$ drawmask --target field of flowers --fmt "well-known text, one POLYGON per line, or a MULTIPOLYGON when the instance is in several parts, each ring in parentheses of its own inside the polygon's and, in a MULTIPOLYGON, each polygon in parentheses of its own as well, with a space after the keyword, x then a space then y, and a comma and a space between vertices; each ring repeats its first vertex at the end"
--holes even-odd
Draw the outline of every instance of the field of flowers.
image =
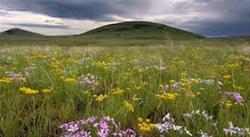
POLYGON ((250 136, 250 49, 249 45, 236 47, 230 46, 179 46, 125 47, 54 47, 50 46, 38 47, 21 46, 0 48, 0 137, 7 137, 47 137, 51 136, 74 137, 108 137, 112 136, 119 137, 133 137, 137 136, 148 137, 162 137, 166 136, 175 137, 197 136, 206 137, 250 136))

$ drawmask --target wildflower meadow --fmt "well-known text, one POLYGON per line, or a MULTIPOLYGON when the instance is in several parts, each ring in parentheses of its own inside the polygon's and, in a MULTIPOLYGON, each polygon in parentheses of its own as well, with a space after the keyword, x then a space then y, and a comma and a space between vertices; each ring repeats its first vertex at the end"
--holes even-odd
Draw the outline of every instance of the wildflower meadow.
POLYGON ((54 46, 6 46, 0 47, 0 137, 48 137, 52 136, 71 137, 189 137, 219 137, 238 136, 245 137, 250 136, 250 45, 230 46, 204 46, 162 45, 160 46, 104 47, 54 46))

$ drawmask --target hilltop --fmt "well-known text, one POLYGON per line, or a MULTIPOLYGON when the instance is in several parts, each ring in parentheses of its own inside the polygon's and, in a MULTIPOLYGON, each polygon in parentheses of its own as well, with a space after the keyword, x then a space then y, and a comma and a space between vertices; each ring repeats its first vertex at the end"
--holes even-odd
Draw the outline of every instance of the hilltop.
POLYGON ((179 29, 161 24, 149 22, 139 21, 133 21, 129 22, 125 22, 114 24, 106 25, 89 31, 80 35, 81 36, 99 38, 123 38, 142 39, 185 39, 183 40, 192 39, 203 38, 203 36, 193 33, 179 29))
POLYGON ((14 29, 10 29, 1 33, 0 34, 1 37, 42 37, 43 35, 36 33, 21 29, 17 28, 12 28, 14 29))

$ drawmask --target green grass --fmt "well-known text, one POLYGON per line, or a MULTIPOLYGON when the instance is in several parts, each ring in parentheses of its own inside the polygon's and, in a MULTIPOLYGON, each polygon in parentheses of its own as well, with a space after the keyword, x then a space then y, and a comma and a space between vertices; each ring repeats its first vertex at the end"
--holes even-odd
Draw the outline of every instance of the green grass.
POLYGON ((0 37, 13 37, 11 38, 16 37, 22 37, 26 38, 35 37, 33 38, 39 37, 43 37, 45 36, 37 33, 31 32, 24 30, 16 28, 14 28, 9 30, 8 30, 0 33, 0 37))
POLYGON ((40 46, 49 45, 60 45, 65 46, 72 45, 70 46, 95 45, 107 46, 112 45, 126 46, 143 45, 153 45, 166 44, 166 41, 175 40, 181 40, 179 41, 188 40, 201 40, 205 37, 196 34, 175 28, 160 24, 150 22, 134 21, 132 22, 125 22, 103 26, 84 33, 78 35, 60 36, 46 36, 31 32, 19 29, 11 29, 4 32, 0 33, 0 46, 3 45, 42 45, 40 46))
MULTIPOLYGON (((18 136, 38 137, 47 136, 59 136, 62 132, 59 128, 60 125, 66 122, 83 119, 93 115, 99 117, 104 116, 111 116, 121 123, 122 127, 132 128, 139 134, 146 136, 159 136, 159 132, 155 131, 144 134, 138 129, 137 118, 141 117, 145 119, 148 118, 154 123, 160 122, 162 118, 166 113, 170 113, 175 120, 176 124, 186 126, 194 136, 198 136, 198 132, 202 130, 217 137, 224 137, 223 128, 228 127, 228 122, 231 121, 237 126, 242 127, 250 127, 250 110, 249 106, 250 94, 250 45, 247 43, 227 43, 215 40, 202 42, 195 41, 191 42, 179 42, 175 41, 167 43, 166 41, 152 46, 125 46, 113 45, 117 41, 109 41, 104 43, 110 47, 98 46, 86 46, 82 47, 78 46, 45 46, 9 46, 4 44, 0 49, 0 80, 8 76, 6 72, 11 71, 18 73, 22 73, 26 81, 11 80, 11 83, 0 82, 0 136, 7 136, 5 137, 18 136), (186 84, 178 93, 178 95, 174 101, 161 99, 155 96, 162 90, 160 85, 172 84, 172 80, 186 84), (183 114, 197 109, 205 110, 214 117, 214 121, 218 121, 217 128, 214 128, 202 118, 196 117, 191 120, 183 120, 183 114), (230 107, 226 107, 223 101, 223 92, 238 91, 246 101, 241 104, 234 104, 230 107), (92 87, 77 83, 79 76, 89 74, 99 78, 92 87), (220 81, 223 85, 221 89, 216 84, 208 85, 200 83, 186 82, 191 78, 205 80, 213 80, 216 82, 220 81), (35 95, 26 95, 18 90, 22 87, 26 87, 40 91, 35 95), (125 100, 131 103, 134 108, 134 112, 129 112, 123 104, 125 100), (112 90, 118 87, 126 92, 119 95, 113 95, 112 90), (94 96, 102 94, 109 97, 100 102, 96 101, 94 96), (41 93, 42 90, 50 87, 54 89, 48 93, 41 93), (76 83, 70 83, 64 81, 68 78, 76 79, 76 83), (141 99, 137 101, 132 98, 135 96, 141 99), (227 75, 232 76, 229 78, 222 78, 227 75)), ((180 136, 179 134, 171 132, 166 136, 180 136)), ((171 93, 177 91, 167 90, 171 93)))
POLYGON ((184 40, 197 39, 204 38, 203 36, 189 32, 175 28, 160 24, 156 23, 139 21, 132 21, 130 22, 125 22, 114 24, 108 25, 94 29, 80 35, 81 36, 93 38, 97 38, 101 39, 103 38, 108 39, 106 38, 125 39, 161 39, 159 40, 169 39, 176 40, 176 39, 180 40, 184 40))

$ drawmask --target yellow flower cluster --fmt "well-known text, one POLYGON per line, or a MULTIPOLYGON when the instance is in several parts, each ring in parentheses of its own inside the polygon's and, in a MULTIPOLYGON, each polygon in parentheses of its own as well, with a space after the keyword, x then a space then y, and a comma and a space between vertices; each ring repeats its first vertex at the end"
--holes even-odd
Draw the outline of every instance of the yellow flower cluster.
POLYGON ((161 99, 167 100, 170 101, 175 101, 177 96, 179 95, 176 93, 162 93, 160 94, 156 94, 155 96, 161 99))
POLYGON ((68 78, 64 79, 64 82, 68 84, 75 84, 76 82, 76 80, 72 78, 68 78))
POLYGON ((118 87, 117 88, 110 90, 113 92, 110 94, 116 95, 120 95, 124 93, 125 91, 121 89, 118 87))
POLYGON ((43 93, 51 93, 49 92, 53 91, 54 88, 53 87, 47 88, 46 88, 40 91, 43 93))
POLYGON ((139 97, 136 96, 138 95, 133 95, 132 100, 135 101, 140 101, 142 99, 139 97))
POLYGON ((22 87, 18 90, 24 93, 25 94, 30 95, 34 95, 40 93, 38 92, 40 91, 36 90, 30 88, 24 87, 22 87))
POLYGON ((226 100, 228 101, 224 102, 224 106, 226 106, 228 108, 232 107, 233 104, 232 103, 230 100, 226 100))
POLYGON ((95 101, 100 102, 101 102, 107 98, 108 98, 108 95, 105 95, 101 94, 99 95, 94 95, 95 101))
POLYGON ((55 73, 60 76, 63 76, 64 73, 61 67, 61 62, 58 60, 54 58, 53 58, 50 63, 50 67, 54 69, 55 73))
POLYGON ((8 78, 7 78, 4 77, 0 79, 0 84, 7 84, 11 83, 11 80, 8 78))
POLYGON ((229 74, 225 75, 222 77, 226 80, 229 80, 231 77, 231 75, 227 75, 229 74))
POLYGON ((134 108, 132 104, 127 101, 122 102, 124 103, 124 106, 128 112, 134 112, 134 108))
POLYGON ((156 127, 156 124, 152 123, 151 123, 149 119, 144 120, 143 118, 138 118, 138 127, 141 132, 146 133, 144 132, 149 132, 153 131, 156 127))
POLYGON ((240 64, 236 63, 232 64, 228 64, 227 67, 232 68, 236 68, 240 66, 240 64))
POLYGON ((220 105, 226 108, 230 108, 235 105, 243 105, 235 102, 230 101, 232 100, 224 100, 220 102, 220 105))
POLYGON ((101 63, 100 61, 95 63, 98 68, 102 68, 104 70, 109 70, 109 68, 107 64, 103 61, 101 63))
POLYGON ((30 56, 26 56, 27 59, 29 60, 42 59, 46 59, 47 57, 44 53, 40 52, 35 52, 34 54, 30 56))

